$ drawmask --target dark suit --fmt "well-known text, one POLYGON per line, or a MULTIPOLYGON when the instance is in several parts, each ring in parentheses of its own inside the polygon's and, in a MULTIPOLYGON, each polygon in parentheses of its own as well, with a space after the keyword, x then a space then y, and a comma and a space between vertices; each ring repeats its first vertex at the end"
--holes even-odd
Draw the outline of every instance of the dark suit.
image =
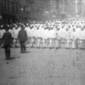
POLYGON ((3 47, 4 45, 6 59, 9 59, 10 57, 10 50, 12 42, 12 38, 13 40, 11 33, 7 31, 6 31, 3 36, 2 39, 3 47))
POLYGON ((26 50, 25 42, 27 41, 27 35, 26 31, 22 29, 22 30, 19 31, 18 38, 20 43, 21 51, 21 52, 25 52, 26 50))

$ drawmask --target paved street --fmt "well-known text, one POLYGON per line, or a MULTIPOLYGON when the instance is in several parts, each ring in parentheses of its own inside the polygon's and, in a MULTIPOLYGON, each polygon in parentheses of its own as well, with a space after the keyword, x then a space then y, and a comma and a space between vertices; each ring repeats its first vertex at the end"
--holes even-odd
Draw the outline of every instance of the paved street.
POLYGON ((17 49, 12 49, 12 56, 16 58, 13 60, 8 61, 4 60, 5 56, 4 55, 4 50, 2 49, 0 49, 0 85, 85 85, 85 50, 71 49, 45 49, 27 48, 28 53, 20 54, 20 52, 19 48, 15 48, 17 49))

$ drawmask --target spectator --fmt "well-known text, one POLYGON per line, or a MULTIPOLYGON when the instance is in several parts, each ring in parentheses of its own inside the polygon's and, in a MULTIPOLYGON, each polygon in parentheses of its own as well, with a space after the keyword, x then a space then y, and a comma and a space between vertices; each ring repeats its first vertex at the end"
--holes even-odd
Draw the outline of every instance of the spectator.
POLYGON ((21 24, 21 29, 18 34, 18 39, 20 44, 21 52, 21 53, 25 53, 26 51, 26 46, 25 46, 27 39, 28 39, 27 34, 25 30, 25 27, 22 25, 21 24))
POLYGON ((5 54, 6 60, 9 60, 13 58, 11 57, 10 54, 11 49, 9 48, 11 48, 12 40, 13 39, 11 33, 7 30, 10 29, 6 26, 4 27, 6 31, 3 35, 2 38, 2 40, 3 46, 5 50, 5 54))

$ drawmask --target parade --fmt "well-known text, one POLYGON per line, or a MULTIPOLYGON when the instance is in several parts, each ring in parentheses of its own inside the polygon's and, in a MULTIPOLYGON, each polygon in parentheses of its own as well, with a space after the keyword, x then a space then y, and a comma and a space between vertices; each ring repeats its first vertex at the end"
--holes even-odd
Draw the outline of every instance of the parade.
POLYGON ((85 0, 0 0, 0 85, 85 85, 85 0))
MULTIPOLYGON (((18 39, 18 34, 21 28, 21 26, 23 26, 27 33, 28 38, 26 42, 26 46, 29 47, 34 47, 45 48, 43 47, 47 48, 45 47, 49 48, 47 47, 51 48, 49 47, 56 48, 60 48, 58 47, 63 48, 61 47, 70 48, 75 48, 79 47, 80 48, 84 48, 83 45, 84 45, 85 35, 84 36, 85 32, 85 21, 83 19, 79 19, 79 20, 75 18, 71 19, 67 20, 69 21, 65 20, 67 21, 64 20, 60 21, 46 21, 45 23, 33 22, 29 24, 30 23, 20 23, 14 24, 8 25, 10 24, 6 25, 9 27, 9 31, 12 35, 13 39, 13 46, 15 45, 17 48, 19 45, 18 41, 17 37, 18 39)), ((1 37, 0 35, 1 38, 4 33, 5 32, 4 25, 1 25, 0 33, 1 37)))

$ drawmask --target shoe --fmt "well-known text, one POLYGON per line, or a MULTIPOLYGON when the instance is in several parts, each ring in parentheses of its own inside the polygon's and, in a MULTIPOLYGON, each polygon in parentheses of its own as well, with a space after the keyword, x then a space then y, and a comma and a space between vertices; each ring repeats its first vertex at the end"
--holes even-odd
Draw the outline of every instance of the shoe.
POLYGON ((23 53, 25 52, 20 52, 23 53))
POLYGON ((16 58, 13 57, 9 57, 11 58, 6 58, 6 60, 11 60, 16 58))

